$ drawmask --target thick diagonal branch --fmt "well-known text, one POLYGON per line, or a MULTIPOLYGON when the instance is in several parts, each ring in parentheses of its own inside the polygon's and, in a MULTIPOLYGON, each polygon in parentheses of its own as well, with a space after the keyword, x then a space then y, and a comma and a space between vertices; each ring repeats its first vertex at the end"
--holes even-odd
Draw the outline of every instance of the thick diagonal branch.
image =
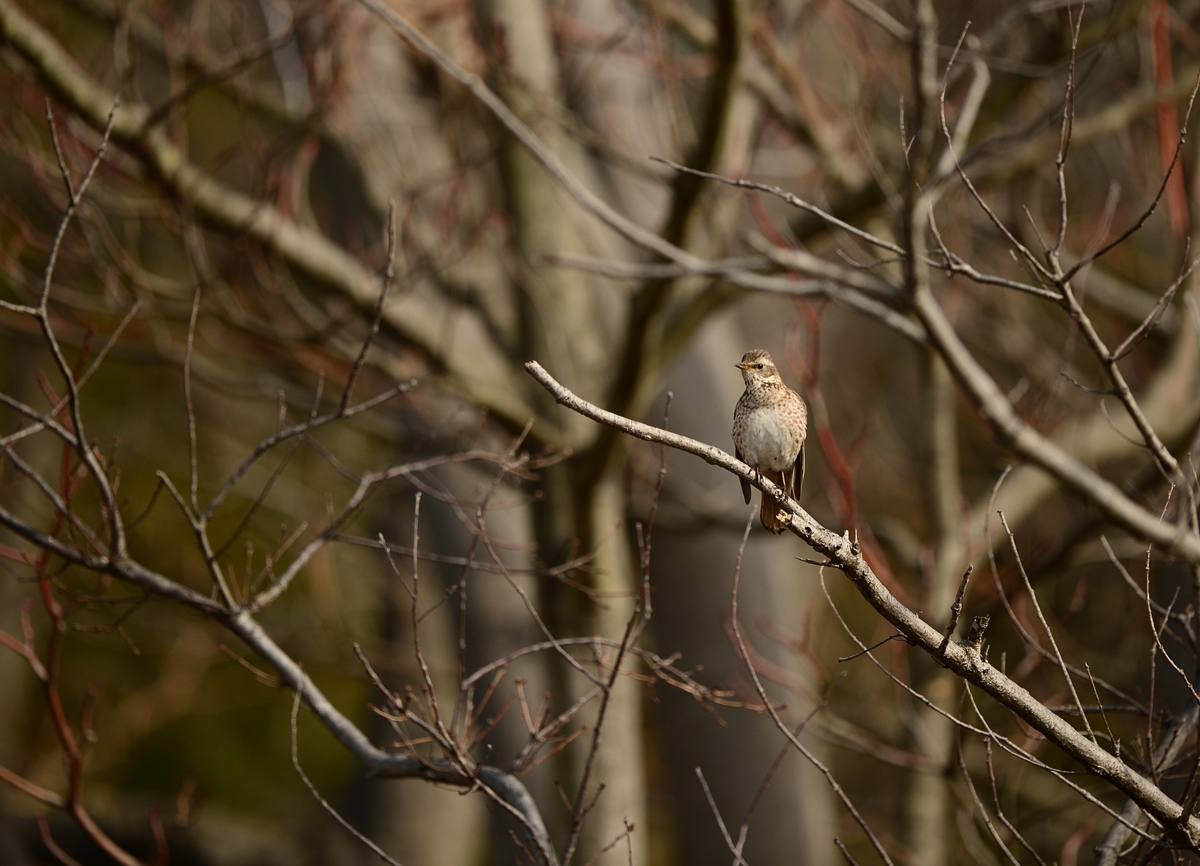
MULTIPOLYGON (((1073 758, 1089 773, 1104 780, 1128 796, 1187 847, 1200 851, 1200 819, 1187 815, 1181 805, 1147 779, 1063 720, 1025 689, 985 661, 976 649, 951 642, 941 654, 942 634, 898 600, 885 587, 865 561, 857 544, 847 535, 838 535, 817 522, 794 501, 785 498, 780 506, 792 516, 790 530, 825 557, 852 582, 859 594, 915 647, 922 650, 961 679, 981 689, 1073 758)), ((783 492, 732 456, 713 446, 611 413, 588 402, 566 389, 534 360, 526 363, 526 370, 564 406, 595 421, 613 427, 633 437, 662 444, 696 456, 747 481, 774 497, 783 492)))

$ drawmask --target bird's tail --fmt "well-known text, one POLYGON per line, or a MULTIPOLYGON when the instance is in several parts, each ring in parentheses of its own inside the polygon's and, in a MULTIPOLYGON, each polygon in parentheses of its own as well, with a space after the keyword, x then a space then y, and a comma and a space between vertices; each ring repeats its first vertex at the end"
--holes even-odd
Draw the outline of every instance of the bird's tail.
MULTIPOLYGON (((764 491, 761 496, 760 518, 763 526, 773 533, 778 534, 783 532, 790 523, 790 516, 782 510, 780 505, 773 497, 764 491)), ((785 473, 764 473, 764 475, 775 484, 785 490, 787 489, 785 473)))

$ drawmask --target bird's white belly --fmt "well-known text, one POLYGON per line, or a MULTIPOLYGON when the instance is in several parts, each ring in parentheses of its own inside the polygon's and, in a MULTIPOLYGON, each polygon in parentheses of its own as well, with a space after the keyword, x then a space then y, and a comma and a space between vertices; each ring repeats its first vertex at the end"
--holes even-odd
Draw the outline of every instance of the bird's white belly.
POLYGON ((792 433, 793 423, 773 409, 762 407, 750 414, 746 426, 746 433, 742 458, 749 466, 755 466, 764 471, 780 471, 791 467, 796 461, 801 445, 799 438, 792 433))

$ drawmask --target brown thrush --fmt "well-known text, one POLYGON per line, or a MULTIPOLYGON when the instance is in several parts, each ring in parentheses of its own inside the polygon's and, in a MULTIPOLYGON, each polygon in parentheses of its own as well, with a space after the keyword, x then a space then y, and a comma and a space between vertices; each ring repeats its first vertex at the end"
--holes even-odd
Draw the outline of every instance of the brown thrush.
MULTIPOLYGON (((735 406, 732 436, 737 457, 778 486, 790 497, 795 498, 800 493, 804 472, 804 444, 807 426, 807 407, 799 395, 784 384, 769 353, 763 350, 750 350, 736 366, 742 371, 746 389, 735 406)), ((762 525, 774 533, 781 533, 791 521, 784 511, 782 519, 779 504, 764 492, 762 496, 760 514, 762 525)), ((751 485, 743 478, 741 485, 746 504, 751 500, 751 485)))

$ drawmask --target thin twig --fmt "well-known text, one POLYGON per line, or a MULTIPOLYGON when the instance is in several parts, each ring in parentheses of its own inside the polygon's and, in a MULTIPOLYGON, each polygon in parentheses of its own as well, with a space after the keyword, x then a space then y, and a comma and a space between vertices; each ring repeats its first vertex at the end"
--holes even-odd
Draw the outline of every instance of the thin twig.
POLYGON ((734 857, 734 863, 740 866, 749 866, 744 859, 738 847, 734 842, 723 819, 701 768, 696 766, 694 771, 722 836, 730 852, 734 857))
POLYGON ((301 702, 301 690, 295 690, 290 718, 291 748, 291 758, 293 767, 311 794, 324 810, 329 814, 355 838, 379 858, 392 866, 402 866, 399 862, 391 857, 373 841, 355 827, 319 793, 315 785, 305 773, 299 759, 298 750, 298 713, 301 702))
POLYGON ((1007 522, 1003 510, 997 513, 1009 540, 1011 548, 1017 567, 1025 586, 1025 590, 1050 644, 1050 657, 1059 666, 1088 736, 1095 742, 1097 737, 1091 727, 1090 721, 1076 690, 1073 677, 1062 654, 1041 606, 1023 563, 1015 537, 1007 522))

